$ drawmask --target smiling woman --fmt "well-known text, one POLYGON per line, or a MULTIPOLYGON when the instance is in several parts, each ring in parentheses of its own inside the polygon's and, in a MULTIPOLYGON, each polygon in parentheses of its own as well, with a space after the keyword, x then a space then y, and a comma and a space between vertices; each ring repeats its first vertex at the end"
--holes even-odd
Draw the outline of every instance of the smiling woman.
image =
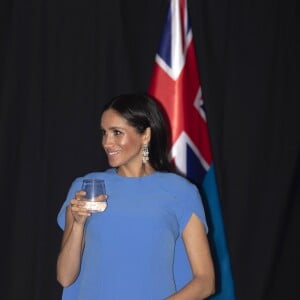
POLYGON ((150 127, 146 128, 144 133, 140 134, 137 130, 128 123, 126 119, 122 117, 118 112, 111 108, 104 112, 102 116, 101 126, 103 133, 102 144, 107 156, 110 166, 114 167, 118 167, 118 173, 121 175, 134 177, 146 175, 154 172, 154 170, 150 164, 144 164, 141 159, 144 149, 147 148, 150 140, 150 127))
POLYGON ((92 300, 101 299, 130 299, 135 300, 146 299, 203 299, 214 293, 214 270, 207 237, 207 224, 201 198, 197 188, 186 179, 174 173, 168 160, 168 135, 162 114, 154 99, 144 94, 130 94, 117 97, 108 102, 101 115, 102 145, 106 153, 111 168, 103 172, 95 172, 75 179, 58 216, 58 223, 64 231, 62 245, 57 262, 57 279, 64 288, 63 300, 86 299, 92 300), (87 178, 105 179, 107 195, 100 195, 101 200, 108 199, 108 209, 101 213, 92 214, 81 204, 84 193, 81 189, 82 181, 87 178), (181 256, 181 253, 175 253, 176 245, 183 241, 192 271, 191 277, 186 278, 186 284, 182 289, 178 289, 174 280, 174 259, 181 256))
POLYGON ((102 145, 107 154, 109 164, 114 167, 118 167, 118 173, 122 175, 134 177, 146 175, 159 170, 167 171, 171 169, 167 156, 167 133, 164 121, 155 103, 149 97, 138 95, 122 95, 111 100, 104 108, 101 119, 101 127, 103 131, 103 136, 102 145), (140 158, 144 156, 148 153, 146 160, 150 159, 148 164, 140 158), (162 144, 159 148, 160 139, 162 144), (151 154, 149 158, 149 151, 151 154))

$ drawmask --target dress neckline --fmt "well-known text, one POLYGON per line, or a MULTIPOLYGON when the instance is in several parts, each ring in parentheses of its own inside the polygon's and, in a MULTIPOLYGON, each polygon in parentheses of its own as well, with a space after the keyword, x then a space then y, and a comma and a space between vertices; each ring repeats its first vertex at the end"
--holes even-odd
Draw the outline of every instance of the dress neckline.
POLYGON ((156 171, 155 171, 149 174, 147 174, 143 176, 137 176, 139 177, 131 176, 125 176, 121 175, 117 172, 117 168, 112 168, 113 173, 120 178, 131 180, 141 180, 151 178, 155 176, 160 172, 156 171))

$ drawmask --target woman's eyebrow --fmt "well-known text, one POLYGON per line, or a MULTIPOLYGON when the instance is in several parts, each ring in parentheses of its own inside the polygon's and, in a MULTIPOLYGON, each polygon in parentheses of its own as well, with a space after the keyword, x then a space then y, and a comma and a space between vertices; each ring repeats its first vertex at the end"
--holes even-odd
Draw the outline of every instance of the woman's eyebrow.
POLYGON ((112 127, 107 127, 109 128, 105 129, 102 127, 100 129, 105 131, 106 130, 124 130, 124 127, 118 126, 110 126, 112 127))

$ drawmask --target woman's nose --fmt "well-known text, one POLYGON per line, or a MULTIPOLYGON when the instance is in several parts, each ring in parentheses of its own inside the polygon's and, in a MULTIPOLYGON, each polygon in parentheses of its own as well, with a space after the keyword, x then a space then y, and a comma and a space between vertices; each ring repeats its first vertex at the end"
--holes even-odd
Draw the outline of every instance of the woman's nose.
POLYGON ((106 134, 106 136, 105 134, 102 138, 102 145, 105 146, 111 145, 113 142, 113 141, 112 137, 106 134))

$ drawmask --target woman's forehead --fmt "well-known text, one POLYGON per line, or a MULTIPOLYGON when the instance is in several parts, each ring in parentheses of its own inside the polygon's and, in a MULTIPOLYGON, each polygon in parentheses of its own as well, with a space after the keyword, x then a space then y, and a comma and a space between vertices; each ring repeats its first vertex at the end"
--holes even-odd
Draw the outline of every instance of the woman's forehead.
POLYGON ((101 127, 128 127, 128 126, 132 127, 125 118, 121 116, 118 112, 113 109, 107 109, 102 115, 100 123, 101 123, 101 127))

